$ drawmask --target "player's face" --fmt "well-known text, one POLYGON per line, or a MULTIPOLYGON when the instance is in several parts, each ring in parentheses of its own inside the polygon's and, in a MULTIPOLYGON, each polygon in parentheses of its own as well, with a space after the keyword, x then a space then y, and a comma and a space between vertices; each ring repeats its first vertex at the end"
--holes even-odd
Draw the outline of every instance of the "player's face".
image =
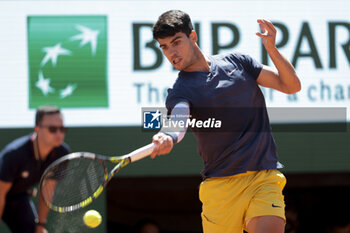
POLYGON ((159 45, 162 50, 164 54, 172 65, 178 70, 184 70, 189 69, 196 61, 195 51, 196 35, 193 30, 188 38, 185 33, 180 32, 175 34, 174 36, 163 38, 158 38, 159 45))
POLYGON ((61 145, 64 139, 65 135, 65 129, 63 125, 63 116, 59 113, 55 114, 45 115, 44 116, 40 124, 40 125, 35 127, 35 132, 36 130, 39 140, 40 140, 47 146, 52 147, 56 147, 61 145))

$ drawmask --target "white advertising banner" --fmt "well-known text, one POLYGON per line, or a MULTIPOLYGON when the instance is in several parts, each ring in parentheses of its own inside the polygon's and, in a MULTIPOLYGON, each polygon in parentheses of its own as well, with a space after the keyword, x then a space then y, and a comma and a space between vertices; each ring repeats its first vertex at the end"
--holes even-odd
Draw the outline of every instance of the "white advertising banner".
MULTIPOLYGON (((267 19, 273 22, 277 29, 276 45, 284 56, 293 63, 302 83, 302 91, 293 95, 286 95, 270 89, 262 88, 268 107, 299 107, 346 108, 348 122, 350 118, 350 4, 349 0, 323 1, 310 0, 306 1, 199 1, 82 1, 0 1, 0 127, 33 127, 35 108, 43 104, 55 104, 62 108, 67 126, 108 126, 141 125, 142 107, 163 107, 168 89, 176 79, 177 73, 162 54, 157 43, 153 42, 151 29, 160 14, 171 9, 179 9, 189 13, 199 36, 199 44, 204 53, 209 55, 232 51, 248 54, 260 62, 273 66, 262 46, 260 39, 255 34, 259 29, 257 19, 267 19)), ((299 118, 296 122, 304 122, 299 118)))

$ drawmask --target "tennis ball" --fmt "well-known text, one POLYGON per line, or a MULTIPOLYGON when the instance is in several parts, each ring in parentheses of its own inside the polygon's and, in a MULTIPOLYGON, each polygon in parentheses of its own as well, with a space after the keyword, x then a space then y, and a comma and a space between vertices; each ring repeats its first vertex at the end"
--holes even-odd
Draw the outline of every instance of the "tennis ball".
POLYGON ((83 220, 85 224, 86 225, 90 228, 94 228, 98 226, 99 226, 102 221, 102 217, 101 217, 100 213, 95 210, 90 210, 86 212, 83 217, 83 220))

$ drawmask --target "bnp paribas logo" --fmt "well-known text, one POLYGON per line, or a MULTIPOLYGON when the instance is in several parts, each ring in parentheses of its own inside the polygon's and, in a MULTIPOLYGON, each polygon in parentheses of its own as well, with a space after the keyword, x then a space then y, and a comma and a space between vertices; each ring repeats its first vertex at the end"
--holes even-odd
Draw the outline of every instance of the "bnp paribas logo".
POLYGON ((106 16, 31 16, 27 18, 28 38, 29 80, 29 108, 35 108, 44 104, 54 104, 61 107, 108 107, 107 63, 107 20, 106 16))

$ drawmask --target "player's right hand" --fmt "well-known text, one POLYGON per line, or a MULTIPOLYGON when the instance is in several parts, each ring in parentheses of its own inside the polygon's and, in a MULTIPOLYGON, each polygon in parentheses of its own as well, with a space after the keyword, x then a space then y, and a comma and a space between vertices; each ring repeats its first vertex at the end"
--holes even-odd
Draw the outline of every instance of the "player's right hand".
POLYGON ((152 159, 156 157, 158 155, 169 154, 173 147, 173 140, 171 136, 165 134, 160 132, 153 136, 152 140, 155 145, 156 145, 155 148, 150 156, 152 159))

